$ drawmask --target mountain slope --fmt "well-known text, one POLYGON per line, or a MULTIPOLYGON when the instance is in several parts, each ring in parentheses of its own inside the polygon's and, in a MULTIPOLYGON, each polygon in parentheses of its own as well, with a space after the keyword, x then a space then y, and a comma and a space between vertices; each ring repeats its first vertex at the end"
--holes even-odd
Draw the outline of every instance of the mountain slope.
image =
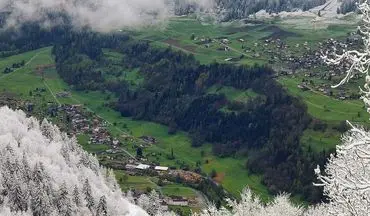
POLYGON ((138 216, 147 215, 143 210, 128 202, 122 194, 111 171, 101 167, 96 159, 81 149, 74 138, 68 138, 66 134, 62 134, 57 127, 44 120, 40 125, 35 118, 27 118, 25 113, 21 111, 13 111, 6 107, 1 107, 0 112, 0 180, 0 215, 16 215, 15 212, 23 211, 22 215, 129 215, 138 216))
POLYGON ((286 12, 294 11, 299 9, 305 11, 318 6, 326 4, 326 0, 286 0, 282 1, 270 0, 216 0, 219 6, 224 9, 226 14, 224 15, 226 20, 245 18, 252 14, 262 10, 268 11, 266 12, 271 13, 277 13, 283 11, 288 11, 286 12))

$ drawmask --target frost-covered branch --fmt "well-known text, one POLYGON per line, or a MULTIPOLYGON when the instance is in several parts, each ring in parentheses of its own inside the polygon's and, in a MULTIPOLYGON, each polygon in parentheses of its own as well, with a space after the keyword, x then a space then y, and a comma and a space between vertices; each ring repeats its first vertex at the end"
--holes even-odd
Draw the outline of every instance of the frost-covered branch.
MULTIPOLYGON (((370 63, 370 6, 368 0, 366 0, 358 6, 358 8, 362 15, 362 25, 358 27, 358 32, 362 35, 363 47, 362 51, 356 50, 343 50, 339 52, 336 52, 332 55, 328 55, 328 53, 322 57, 325 62, 330 65, 337 65, 344 62, 347 62, 351 64, 351 67, 347 70, 344 78, 337 84, 331 87, 336 88, 346 83, 357 74, 365 75, 365 83, 363 87, 360 87, 361 98, 367 107, 370 107, 370 77, 369 73, 370 63)), ((366 111, 370 112, 370 108, 366 111)))
POLYGON ((144 216, 148 215, 142 209, 132 204, 123 196, 111 171, 99 166, 98 160, 93 156, 83 150, 77 143, 75 138, 69 138, 66 134, 62 134, 57 127, 45 120, 40 124, 35 118, 27 118, 25 113, 21 111, 13 111, 6 107, 0 107, 0 215, 11 215, 28 216, 32 215, 45 216, 68 215, 100 216, 107 215, 125 215, 144 216))

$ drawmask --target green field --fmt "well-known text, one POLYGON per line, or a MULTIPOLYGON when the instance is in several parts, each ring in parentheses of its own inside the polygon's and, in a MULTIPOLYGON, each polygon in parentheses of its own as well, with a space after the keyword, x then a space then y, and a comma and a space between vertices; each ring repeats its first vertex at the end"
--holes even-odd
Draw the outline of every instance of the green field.
MULTIPOLYGON (((0 72, 12 64, 24 60, 27 64, 22 68, 8 74, 0 74, 1 91, 13 92, 24 100, 45 106, 48 102, 66 104, 83 104, 86 109, 96 114, 109 123, 109 131, 120 139, 122 134, 130 134, 136 137, 146 135, 155 137, 159 142, 144 149, 144 154, 151 160, 166 166, 174 166, 179 167, 185 164, 193 168, 198 164, 206 174, 215 169, 217 173, 216 179, 228 191, 237 197, 244 186, 248 186, 261 195, 263 199, 267 199, 269 195, 266 187, 261 184, 261 176, 250 175, 245 166, 248 158, 217 158, 212 153, 212 148, 210 144, 206 144, 199 148, 192 148, 190 139, 187 133, 180 131, 173 135, 168 135, 168 127, 147 121, 138 121, 123 117, 117 112, 104 105, 117 99, 114 95, 106 92, 78 91, 71 90, 69 86, 61 80, 54 68, 44 69, 44 79, 36 68, 40 65, 49 65, 54 63, 51 53, 51 46, 6 58, 0 59, 0 72), (55 98, 55 93, 68 90, 72 93, 72 97, 66 98, 55 98), (38 96, 29 92, 41 88, 47 90, 38 96), (168 157, 173 149, 175 160, 168 157)), ((209 63, 214 61, 223 62, 229 57, 238 58, 242 53, 246 56, 236 63, 243 64, 266 63, 268 59, 264 56, 254 57, 250 54, 243 52, 242 45, 239 39, 245 40, 244 45, 259 52, 259 46, 253 48, 255 43, 261 43, 262 39, 277 33, 267 27, 271 24, 263 26, 245 26, 241 27, 235 24, 222 25, 205 25, 192 18, 176 18, 170 21, 166 29, 149 29, 134 33, 136 38, 151 41, 154 46, 166 47, 170 45, 174 48, 194 55, 202 63, 209 63), (233 49, 227 52, 216 49, 221 47, 216 41, 208 48, 198 44, 201 38, 208 38, 212 39, 226 37, 232 42, 228 45, 233 49), (190 39, 192 32, 198 40, 190 39)), ((307 91, 301 91, 297 86, 301 81, 296 78, 285 78, 277 80, 293 95, 302 99, 307 106, 309 114, 332 125, 344 120, 349 120, 362 123, 368 122, 368 116, 362 105, 361 101, 340 101, 315 92, 307 91)), ((305 42, 314 43, 332 37, 343 37, 348 31, 344 27, 332 26, 331 28, 314 32, 293 30, 295 34, 287 36, 291 44, 305 42)), ((307 130, 302 138, 302 142, 305 147, 311 146, 316 151, 333 148, 339 140, 339 134, 329 130, 324 133, 307 130)), ((207 92, 223 94, 230 100, 244 102, 258 95, 251 90, 243 91, 223 86, 213 86, 207 92)), ((130 177, 123 187, 144 189, 149 188, 157 188, 156 184, 146 177, 130 177)), ((130 82, 135 86, 140 84, 143 80, 138 69, 130 71, 122 71, 122 78, 130 82)), ((182 194, 191 193, 189 188, 169 185, 163 188, 163 192, 169 194, 178 193, 182 194)), ((84 148, 89 151, 95 152, 106 150, 107 146, 93 146, 87 145, 88 137, 83 135, 78 137, 84 148)), ((104 50, 104 54, 113 61, 119 61, 123 56, 115 52, 104 50)), ((132 154, 136 154, 135 143, 125 142, 124 148, 132 154)), ((122 172, 116 172, 118 179, 123 176, 122 172)), ((290 28, 275 24, 287 31, 290 28)))
POLYGON ((230 101, 236 101, 244 103, 248 102, 250 99, 258 96, 258 94, 254 92, 250 89, 244 91, 233 88, 234 87, 224 86, 215 85, 213 86, 207 90, 207 93, 212 94, 224 94, 226 98, 230 101))
POLYGON ((190 198, 195 198, 197 195, 194 191, 193 189, 176 184, 169 184, 171 185, 166 185, 161 188, 162 194, 168 196, 178 196, 190 198))
POLYGON ((307 148, 310 146, 314 152, 320 152, 324 150, 329 150, 334 149, 337 144, 339 144, 341 135, 338 131, 333 131, 319 132, 309 129, 304 132, 304 134, 301 139, 301 143, 307 148))
MULTIPOLYGON (((83 104, 85 108, 96 114, 105 120, 110 123, 109 129, 115 136, 119 137, 123 134, 129 133, 137 137, 148 135, 157 137, 158 143, 145 149, 144 152, 151 160, 158 162, 162 165, 173 166, 179 166, 184 163, 194 168, 199 162, 206 173, 208 173, 213 169, 225 176, 221 182, 226 189, 234 195, 238 196, 240 191, 247 185, 259 192, 263 193, 263 197, 267 197, 267 189, 260 184, 258 176, 249 176, 247 171, 244 166, 246 159, 232 158, 224 159, 218 158, 212 155, 211 145, 205 145, 200 148, 192 148, 190 139, 186 133, 180 131, 174 135, 168 135, 168 127, 155 123, 143 121, 138 121, 123 117, 117 112, 104 106, 105 103, 115 99, 114 96, 107 93, 97 92, 79 92, 71 90, 66 83, 61 80, 55 70, 49 71, 49 76, 45 76, 44 80, 35 71, 35 67, 39 64, 51 64, 51 47, 25 53, 21 55, 8 58, 5 60, 0 60, 0 64, 4 64, 4 68, 11 62, 21 59, 29 60, 34 57, 32 61, 25 67, 6 76, 0 78, 0 84, 6 91, 10 91, 16 93, 22 98, 26 100, 31 100, 37 103, 44 104, 48 102, 72 104, 83 104), (29 96, 29 91, 36 88, 44 88, 49 90, 39 98, 33 96, 29 96), (69 98, 54 98, 53 94, 66 90, 70 91, 73 95, 69 98), (175 160, 167 159, 173 148, 175 160), (208 165, 204 162, 208 160, 208 165)), ((86 143, 82 146, 87 150, 95 152, 106 150, 107 146, 101 145, 90 146, 86 144, 89 137, 83 136, 79 136, 80 143, 86 143)), ((136 151, 132 143, 127 143, 125 148, 134 155, 136 151)))
POLYGON ((121 171, 116 171, 118 170, 114 171, 116 177, 121 188, 126 191, 132 189, 140 190, 142 191, 146 191, 150 189, 152 190, 154 189, 158 189, 158 186, 147 177, 145 176, 133 176, 127 175, 121 171), (127 179, 124 178, 125 174, 127 179))
MULTIPOLYGON (((203 23, 192 17, 172 18, 165 28, 149 28, 144 30, 133 32, 134 38, 143 39, 152 42, 153 46, 166 47, 170 46, 175 49, 194 55, 201 63, 210 63, 216 61, 226 63, 225 59, 230 58, 238 59, 242 54, 245 58, 234 61, 239 64, 263 64, 268 63, 269 58, 263 52, 264 40, 271 37, 280 39, 290 46, 290 51, 296 53, 302 53, 303 48, 296 48, 295 45, 307 42, 311 48, 317 47, 319 42, 332 38, 343 38, 350 32, 356 30, 356 25, 331 25, 327 28, 314 30, 313 28, 297 28, 296 23, 275 22, 271 22, 260 25, 240 25, 240 22, 236 22, 219 24, 214 23, 210 24, 203 23), (227 45, 232 49, 226 52, 223 50, 217 50, 222 47, 219 43, 222 38, 226 38, 231 42, 227 45), (210 43, 208 49, 202 39, 208 38, 217 40, 210 43), (246 53, 243 49, 248 49, 254 51, 250 53, 246 53), (260 53, 260 56, 254 56, 253 53, 260 53), (193 33, 195 37, 193 41, 191 38, 193 33)), ((274 47, 267 47, 270 49, 277 49, 274 47)))
POLYGON ((303 100, 307 106, 309 114, 316 118, 332 123, 334 123, 345 120, 349 120, 353 122, 362 123, 368 124, 368 115, 364 107, 363 103, 359 100, 346 100, 344 101, 335 99, 331 97, 322 94, 318 92, 307 91, 303 91, 296 86, 301 83, 299 79, 291 78, 282 78, 278 80, 283 86, 287 88, 288 92, 297 97, 303 100))

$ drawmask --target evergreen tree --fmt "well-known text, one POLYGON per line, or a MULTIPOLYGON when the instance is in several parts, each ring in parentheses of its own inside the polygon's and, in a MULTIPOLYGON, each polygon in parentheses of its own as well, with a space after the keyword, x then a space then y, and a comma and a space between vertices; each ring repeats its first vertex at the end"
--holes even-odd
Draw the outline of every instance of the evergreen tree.
POLYGON ((17 176, 13 176, 12 183, 10 189, 9 191, 8 189, 8 196, 9 200, 8 201, 10 205, 10 209, 13 211, 27 211, 28 207, 28 199, 27 188, 23 187, 22 186, 22 181, 18 179, 18 177, 17 176))
POLYGON ((22 157, 23 173, 23 178, 27 184, 31 181, 31 169, 29 164, 28 159, 24 151, 22 157))
POLYGON ((31 208, 33 215, 34 216, 48 216, 51 214, 52 210, 52 206, 49 197, 43 189, 40 184, 33 186, 32 194, 31 199, 31 208))
POLYGON ((73 190, 73 192, 72 199, 76 206, 79 207, 81 206, 81 200, 79 191, 77 186, 76 184, 73 190))
POLYGON ((68 195, 68 191, 65 183, 64 183, 60 186, 56 200, 56 204, 59 214, 60 215, 67 216, 71 216, 72 214, 72 207, 70 199, 68 195))
POLYGON ((97 208, 96 216, 107 216, 107 205, 105 196, 102 196, 99 201, 97 208))
POLYGON ((93 212, 93 211, 95 204, 94 199, 92 195, 91 187, 88 179, 86 179, 83 185, 83 192, 86 203, 86 205, 91 212, 93 212))

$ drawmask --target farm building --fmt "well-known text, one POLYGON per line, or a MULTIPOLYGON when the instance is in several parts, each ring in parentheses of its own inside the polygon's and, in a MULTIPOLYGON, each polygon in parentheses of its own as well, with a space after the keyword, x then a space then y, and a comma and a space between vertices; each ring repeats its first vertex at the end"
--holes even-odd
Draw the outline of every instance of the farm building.
POLYGON ((133 170, 137 168, 137 165, 130 164, 126 164, 125 167, 126 170, 133 170))
POLYGON ((189 201, 188 200, 181 197, 172 197, 166 201, 168 205, 177 206, 187 206, 189 205, 189 201))
POLYGON ((145 170, 150 168, 150 165, 142 164, 140 164, 136 166, 136 169, 145 170))
POLYGON ((169 168, 167 167, 160 166, 156 166, 154 169, 157 171, 168 171, 169 168))

